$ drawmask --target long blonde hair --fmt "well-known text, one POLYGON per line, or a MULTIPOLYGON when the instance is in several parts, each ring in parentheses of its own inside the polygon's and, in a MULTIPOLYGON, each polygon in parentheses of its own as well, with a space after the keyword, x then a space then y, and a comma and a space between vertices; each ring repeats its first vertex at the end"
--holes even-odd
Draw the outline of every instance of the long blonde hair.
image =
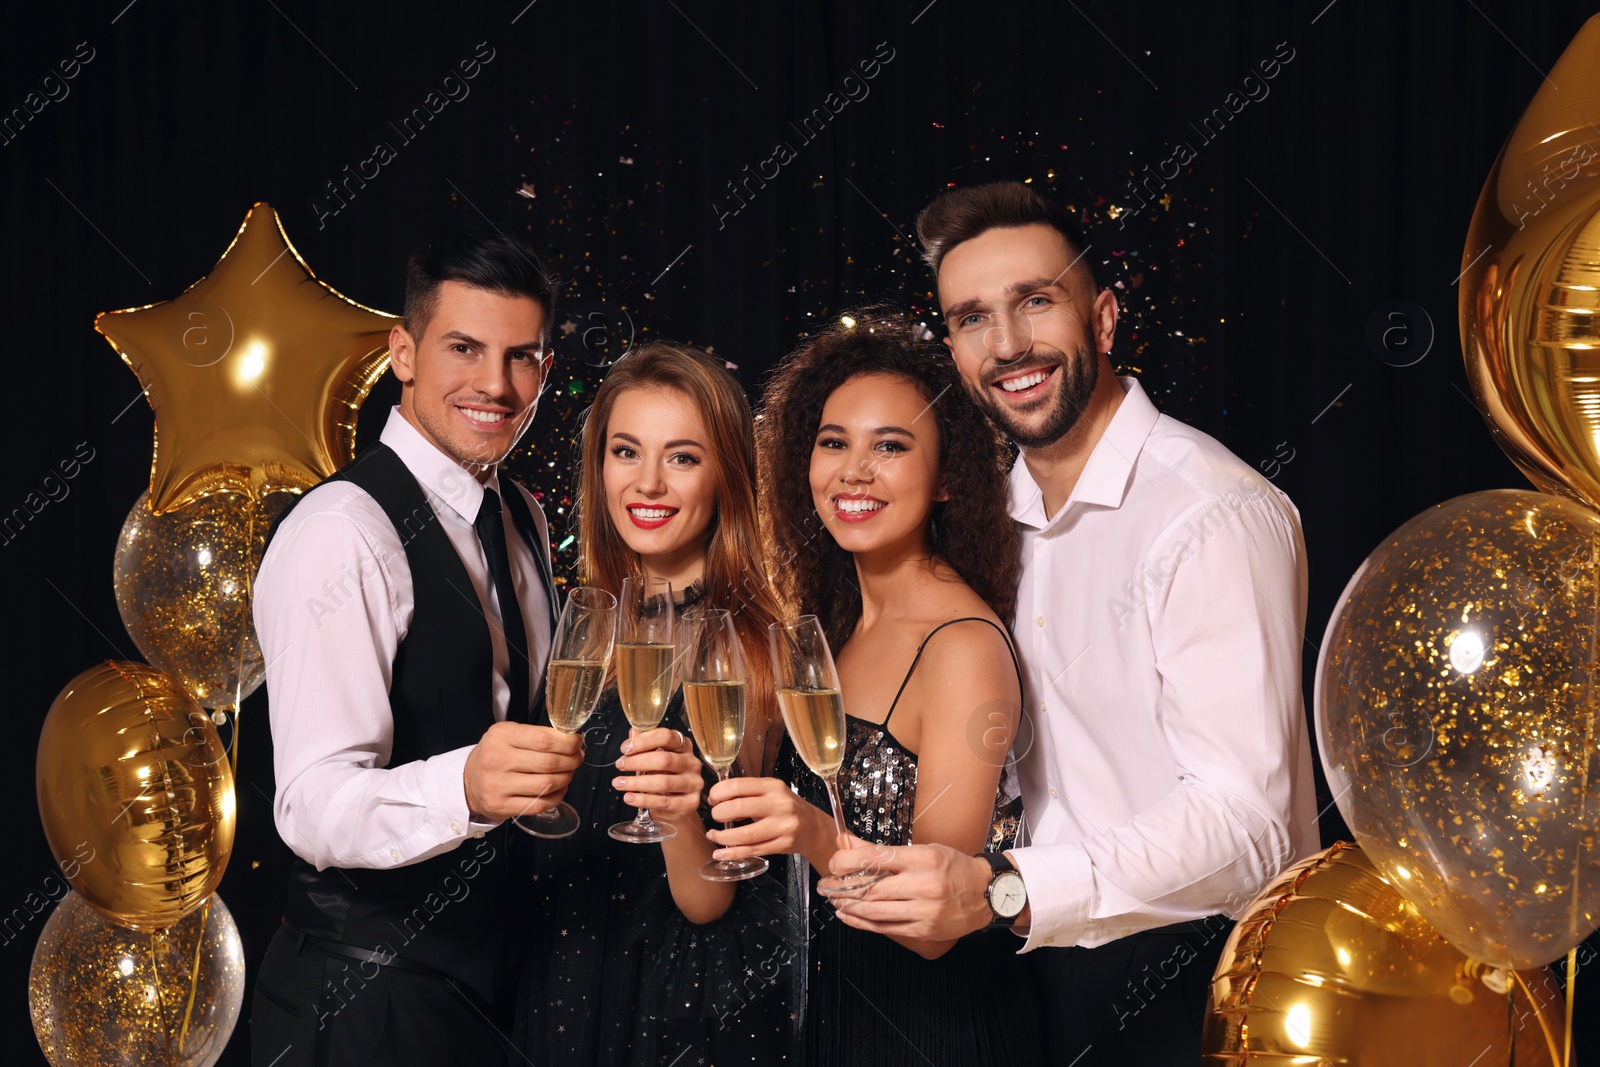
POLYGON ((749 402, 736 379, 713 355, 689 346, 657 342, 641 346, 616 363, 602 382, 584 422, 576 507, 579 548, 579 582, 619 593, 624 577, 642 575, 641 559, 628 547, 608 515, 603 475, 609 419, 618 396, 634 388, 672 389, 690 398, 707 432, 716 487, 716 507, 711 521, 703 581, 705 605, 730 610, 748 669, 746 738, 738 761, 742 775, 765 775, 772 769, 781 735, 768 648, 768 626, 780 616, 779 604, 766 578, 757 509, 754 422, 749 402))

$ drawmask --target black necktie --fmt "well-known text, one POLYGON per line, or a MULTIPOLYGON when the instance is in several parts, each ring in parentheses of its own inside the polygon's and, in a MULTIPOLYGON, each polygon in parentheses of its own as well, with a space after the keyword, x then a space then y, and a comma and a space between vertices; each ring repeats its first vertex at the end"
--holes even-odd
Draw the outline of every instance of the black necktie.
POLYGON ((500 497, 492 490, 486 488, 474 526, 487 558, 490 574, 500 606, 503 635, 508 653, 507 679, 510 695, 507 717, 509 721, 526 722, 529 717, 529 686, 530 666, 527 656, 526 633, 513 582, 503 523, 500 497))

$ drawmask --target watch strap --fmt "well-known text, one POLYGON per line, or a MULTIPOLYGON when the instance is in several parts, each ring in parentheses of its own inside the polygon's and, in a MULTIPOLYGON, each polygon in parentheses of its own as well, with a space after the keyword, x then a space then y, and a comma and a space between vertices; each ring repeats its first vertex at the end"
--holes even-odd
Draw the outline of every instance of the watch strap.
POLYGON ((992 869, 991 878, 1002 871, 1016 871, 1016 866, 1004 852, 983 852, 979 857, 989 863, 992 869))

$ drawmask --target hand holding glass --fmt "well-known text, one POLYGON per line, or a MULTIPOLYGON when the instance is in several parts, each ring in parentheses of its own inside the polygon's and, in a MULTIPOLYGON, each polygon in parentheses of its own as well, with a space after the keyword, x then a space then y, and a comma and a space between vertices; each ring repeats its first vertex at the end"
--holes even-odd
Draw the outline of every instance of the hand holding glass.
MULTIPOLYGON (((576 733, 588 719, 596 705, 613 648, 616 630, 617 600, 607 591, 591 587, 578 587, 571 590, 557 626, 547 670, 545 704, 552 727, 564 733, 576 733)), ((560 838, 572 835, 581 826, 578 814, 569 804, 563 802, 544 813, 514 817, 513 824, 528 834, 545 838, 560 838)))
MULTIPOLYGON (((799 756, 825 783, 833 811, 837 835, 847 834, 837 780, 844 756, 845 718, 837 673, 828 643, 817 617, 808 615, 769 626, 769 639, 778 703, 790 738, 799 756)), ((822 894, 842 894, 861 890, 884 878, 884 872, 863 869, 845 874, 823 877, 817 889, 822 894)))
MULTIPOLYGON (((684 643, 679 661, 683 680, 685 707, 693 734, 703 759, 716 772, 719 782, 725 780, 741 749, 745 724, 747 675, 740 645, 729 611, 721 609, 694 609, 685 618, 684 643)), ((700 875, 711 882, 731 882, 755 877, 769 870, 767 861, 757 856, 744 859, 711 861, 701 867, 700 875)))
MULTIPOLYGON (((622 706, 631 725, 641 732, 659 727, 675 687, 673 667, 674 651, 674 608, 669 580, 651 577, 635 578, 624 578, 619 608, 617 654, 617 685, 622 706)), ((613 825, 607 831, 612 838, 629 843, 665 842, 677 836, 675 827, 655 824, 648 808, 641 807, 634 820, 613 825)))

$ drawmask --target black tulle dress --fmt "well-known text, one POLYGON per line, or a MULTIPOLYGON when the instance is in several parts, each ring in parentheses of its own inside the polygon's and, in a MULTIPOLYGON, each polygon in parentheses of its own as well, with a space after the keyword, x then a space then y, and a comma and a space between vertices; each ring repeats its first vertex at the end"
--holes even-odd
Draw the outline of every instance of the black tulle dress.
MULTIPOLYGON (((850 928, 836 919, 831 905, 815 893, 817 875, 812 871, 809 886, 809 954, 801 1035, 804 1063, 818 1065, 871 1065, 877 1067, 945 1065, 1032 1066, 1048 1062, 1037 1000, 1029 973, 1016 953, 1023 942, 1008 930, 984 931, 965 937, 937 960, 927 960, 884 936, 850 928)), ((846 755, 838 781, 849 830, 864 840, 891 845, 912 844, 918 757, 895 739, 890 729, 894 707, 881 725, 847 716, 846 755)), ((832 811, 825 787, 785 742, 775 774, 795 786, 802 797, 825 811, 832 811)), ((1004 850, 1015 836, 1019 803, 998 804, 988 848, 1004 850)), ((923 652, 920 647, 906 679, 914 672, 923 652)))
MULTIPOLYGON (((610 784, 629 728, 615 690, 610 689, 585 727, 586 760, 565 795, 582 819, 582 828, 570 838, 537 842, 522 858, 526 871, 514 899, 527 930, 513 1037, 519 1051, 509 1062, 546 1067, 597 1065, 636 1067, 731 1067, 792 1062, 793 1023, 790 996, 800 923, 785 899, 786 857, 773 857, 771 873, 739 884, 734 901, 722 919, 696 926, 680 913, 671 896, 661 846, 622 843, 609 838, 607 828, 637 813, 610 784)), ((662 724, 688 732, 679 695, 675 696, 662 724)))

